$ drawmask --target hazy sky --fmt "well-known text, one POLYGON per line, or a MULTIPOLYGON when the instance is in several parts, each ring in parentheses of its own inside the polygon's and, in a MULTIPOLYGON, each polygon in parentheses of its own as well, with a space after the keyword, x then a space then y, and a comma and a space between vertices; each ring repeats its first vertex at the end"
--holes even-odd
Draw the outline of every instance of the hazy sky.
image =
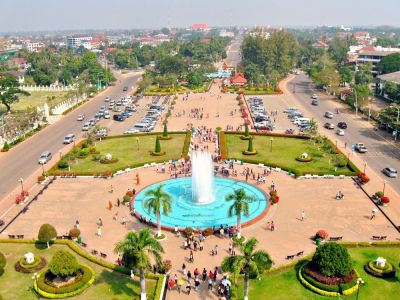
POLYGON ((112 29, 155 28, 181 26, 187 26, 193 23, 207 23, 212 26, 221 25, 275 25, 288 26, 339 25, 343 24, 356 25, 400 25, 400 19, 398 15, 400 8, 400 0, 253 0, 119 0, 0 0, 0 32, 13 31, 72 29, 112 29))

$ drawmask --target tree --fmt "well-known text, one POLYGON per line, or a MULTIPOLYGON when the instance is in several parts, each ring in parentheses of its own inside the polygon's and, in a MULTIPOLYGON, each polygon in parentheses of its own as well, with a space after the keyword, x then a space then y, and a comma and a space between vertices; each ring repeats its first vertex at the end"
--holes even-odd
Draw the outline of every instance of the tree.
POLYGON ((317 134, 318 130, 318 124, 314 118, 312 118, 309 123, 309 125, 307 129, 307 132, 309 132, 311 136, 315 136, 317 134))
POLYGON ((377 70, 383 74, 395 72, 400 71, 400 53, 394 53, 387 56, 383 57, 379 63, 377 65, 377 70))
POLYGON ((367 84, 356 84, 353 88, 353 92, 349 95, 348 96, 346 100, 351 103, 355 106, 357 101, 357 106, 362 108, 368 105, 373 94, 371 90, 367 84))
POLYGON ((126 235, 124 240, 117 243, 114 250, 117 253, 123 253, 123 261, 126 267, 133 269, 138 269, 140 273, 140 278, 141 300, 146 300, 145 272, 151 269, 151 265, 150 256, 159 264, 161 261, 161 254, 165 252, 159 241, 152 237, 150 230, 147 228, 137 232, 130 232, 126 235))
POLYGON ((350 67, 344 66, 339 69, 339 71, 340 81, 345 84, 346 83, 350 83, 353 81, 354 73, 354 72, 350 67))
POLYGON ((329 44, 329 48, 328 52, 333 60, 335 61, 337 65, 344 65, 347 61, 347 54, 350 44, 347 39, 334 38, 329 44))
POLYGON ((76 275, 78 270, 79 270, 80 266, 76 258, 70 252, 61 250, 57 250, 57 252, 53 255, 52 259, 49 264, 49 268, 50 272, 56 276, 63 278, 76 275))
POLYGON ((38 234, 38 240, 41 242, 46 242, 47 244, 48 249, 49 247, 49 241, 55 238, 57 235, 56 229, 51 225, 49 224, 43 224, 40 228, 38 234))
POLYGON ((259 66, 251 62, 249 63, 247 63, 244 67, 244 74, 246 78, 247 78, 249 82, 260 83, 262 79, 262 73, 259 66))
POLYGON ((267 252, 262 250, 254 251, 258 243, 257 238, 252 238, 245 242, 243 242, 243 239, 234 238, 234 245, 238 247, 238 250, 241 254, 234 256, 228 256, 224 258, 221 264, 221 267, 224 272, 228 271, 234 273, 236 279, 242 271, 244 274, 244 300, 248 300, 248 296, 249 284, 250 273, 255 274, 257 277, 265 271, 271 268, 272 264, 272 260, 267 252))
POLYGON ((245 123, 244 126, 245 126, 245 130, 244 135, 245 137, 249 137, 250 136, 249 132, 249 128, 247 123, 245 123))
POLYGON ((311 262, 312 266, 322 273, 328 276, 345 276, 351 273, 352 269, 353 271, 352 261, 347 249, 342 245, 332 242, 328 242, 319 246, 314 254, 311 262))
POLYGON ((372 65, 371 63, 367 63, 359 66, 359 70, 356 72, 355 77, 355 83, 358 84, 367 84, 371 83, 372 79, 372 65))
POLYGON ((6 106, 6 109, 8 113, 11 109, 11 104, 15 102, 19 99, 18 95, 20 94, 29 96, 30 94, 24 90, 20 89, 19 84, 17 80, 13 75, 5 73, 1 73, 0 76, 0 99, 2 104, 6 106))
POLYGON ((163 137, 167 138, 169 136, 167 127, 167 123, 165 122, 164 121, 163 128, 163 137))
POLYGON ((161 147, 160 140, 159 136, 156 136, 155 147, 155 148, 154 152, 157 153, 161 153, 161 147))
POLYGON ((376 46, 389 47, 396 47, 397 45, 396 41, 394 39, 384 36, 382 36, 377 38, 376 46))
POLYGON ((150 190, 146 191, 145 195, 146 199, 144 203, 144 207, 155 215, 157 219, 157 237, 161 236, 161 214, 167 215, 172 209, 172 200, 171 195, 163 191, 163 186, 161 183, 157 188, 150 190))
POLYGON ((326 67, 314 75, 314 81, 325 87, 325 89, 329 92, 337 92, 340 80, 339 76, 335 69, 330 67, 326 67))
POLYGON ((203 84, 203 75, 197 70, 193 71, 190 71, 187 76, 188 83, 190 87, 194 88, 199 87, 203 84))
POLYGON ((395 83, 390 81, 386 81, 384 87, 384 93, 387 94, 388 97, 393 100, 398 100, 400 95, 400 93, 399 86, 395 83))
MULTIPOLYGON (((236 214, 237 220, 237 237, 240 238, 241 236, 241 219, 242 213, 245 217, 249 215, 249 203, 255 201, 255 199, 254 198, 247 195, 244 189, 236 189, 234 192, 226 196, 225 200, 228 201, 233 201, 233 203, 229 208, 228 212, 229 218, 236 214)), ((249 146, 248 152, 252 152, 253 151, 249 146)), ((249 144, 251 143, 252 139, 249 139, 249 144)))
POLYGON ((252 153, 250 152, 254 152, 253 147, 253 140, 251 136, 248 140, 248 147, 247 152, 252 153))

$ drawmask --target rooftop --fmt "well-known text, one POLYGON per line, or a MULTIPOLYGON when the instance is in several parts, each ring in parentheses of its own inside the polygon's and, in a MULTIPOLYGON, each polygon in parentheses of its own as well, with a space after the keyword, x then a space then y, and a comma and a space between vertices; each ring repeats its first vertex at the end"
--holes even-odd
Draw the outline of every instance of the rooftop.
POLYGON ((378 78, 384 81, 388 81, 393 82, 400 85, 400 71, 395 72, 381 75, 378 76, 378 78))

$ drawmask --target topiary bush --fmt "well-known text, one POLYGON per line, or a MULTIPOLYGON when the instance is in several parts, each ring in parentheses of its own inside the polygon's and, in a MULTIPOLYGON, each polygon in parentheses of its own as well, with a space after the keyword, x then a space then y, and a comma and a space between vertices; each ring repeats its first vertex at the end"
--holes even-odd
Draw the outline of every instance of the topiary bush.
POLYGON ((348 275, 352 272, 353 268, 352 261, 347 249, 343 246, 337 243, 329 242, 319 246, 314 254, 312 259, 311 264, 314 268, 323 274, 329 276, 336 276, 340 277, 348 275))
POLYGON ((66 160, 62 160, 58 162, 58 168, 61 169, 67 169, 69 166, 68 162, 66 160))
POLYGON ((203 230, 202 234, 205 238, 206 237, 210 236, 214 234, 214 232, 213 228, 205 228, 207 229, 203 230))
POLYGON ((49 268, 50 272, 54 275, 63 278, 76 275, 80 267, 76 258, 70 253, 66 251, 60 250, 58 250, 53 256, 51 262, 50 260, 49 268))
POLYGON ((316 233, 315 238, 320 238, 324 240, 326 240, 327 239, 329 235, 328 234, 325 230, 320 230, 316 233))
POLYGON ((2 152, 6 152, 9 151, 10 147, 10 146, 7 142, 5 143, 4 144, 2 150, 2 152))
POLYGON ((57 235, 56 229, 51 225, 49 224, 43 224, 40 228, 38 234, 38 240, 41 242, 49 244, 48 243, 48 242, 56 237, 57 235))
POLYGON ((369 274, 375 277, 382 278, 388 278, 395 277, 396 275, 396 269, 394 265, 389 262, 386 262, 384 269, 380 267, 375 265, 375 261, 371 260, 371 261, 364 265, 364 270, 369 274))
POLYGON ((193 228, 189 227, 186 227, 184 231, 186 236, 186 237, 190 237, 193 233, 194 232, 193 228))
POLYGON ((4 269, 6 264, 6 259, 3 253, 0 252, 0 276, 4 273, 4 269))
POLYGON ((77 238, 79 237, 81 233, 79 229, 77 228, 73 228, 69 231, 69 235, 73 238, 77 238))

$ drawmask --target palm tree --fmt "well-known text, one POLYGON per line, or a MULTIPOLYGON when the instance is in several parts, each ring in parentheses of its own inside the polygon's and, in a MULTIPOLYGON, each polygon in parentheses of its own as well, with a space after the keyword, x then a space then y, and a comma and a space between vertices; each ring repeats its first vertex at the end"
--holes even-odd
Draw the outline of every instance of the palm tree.
POLYGON ((234 201, 234 203, 229 207, 228 214, 230 218, 234 215, 238 216, 237 217, 237 237, 240 238, 241 236, 241 218, 242 214, 246 216, 250 215, 249 214, 249 203, 255 201, 255 199, 254 198, 247 195, 244 189, 238 189, 233 192, 235 193, 229 194, 227 195, 225 200, 228 201, 234 201))
POLYGON ((249 280, 249 274, 251 273, 256 275, 257 277, 265 271, 271 268, 272 264, 272 260, 267 252, 263 250, 254 251, 259 241, 255 237, 245 242, 243 238, 240 239, 236 238, 234 240, 234 244, 242 255, 230 256, 225 257, 221 263, 221 267, 224 272, 228 271, 233 273, 235 280, 241 272, 244 273, 244 300, 248 300, 249 280))
POLYGON ((125 266, 131 269, 138 269, 140 273, 140 278, 141 300, 146 300, 145 272, 151 269, 151 265, 150 256, 159 264, 161 261, 161 254, 165 252, 160 243, 153 237, 150 230, 147 228, 137 232, 129 232, 125 237, 125 239, 117 243, 114 249, 115 253, 123 253, 123 259, 125 266))
POLYGON ((172 209, 171 200, 171 195, 163 191, 163 186, 161 183, 156 189, 148 190, 145 194, 146 199, 144 203, 144 209, 151 210, 157 219, 157 237, 161 236, 161 213, 167 215, 172 209))

